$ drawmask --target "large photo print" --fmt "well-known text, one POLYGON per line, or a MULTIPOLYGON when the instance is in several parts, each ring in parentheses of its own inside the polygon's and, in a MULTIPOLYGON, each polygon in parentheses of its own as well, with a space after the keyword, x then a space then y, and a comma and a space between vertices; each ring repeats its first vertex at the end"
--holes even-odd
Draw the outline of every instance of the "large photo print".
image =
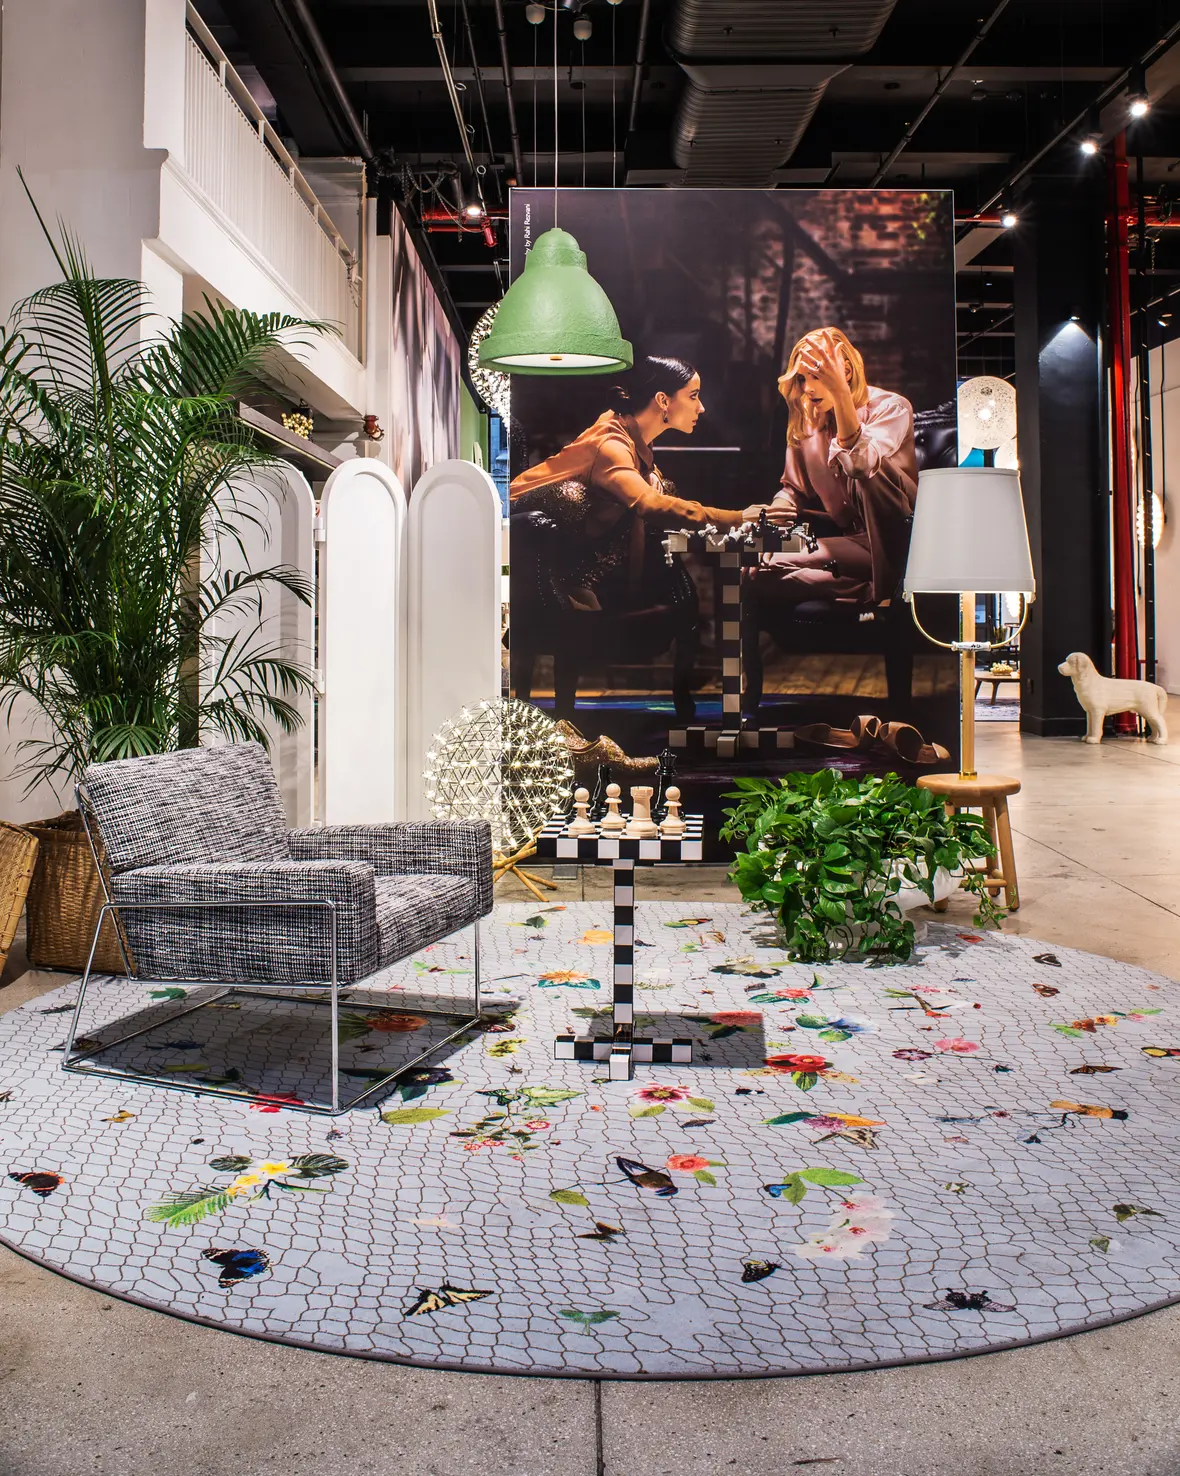
MULTIPOLYGON (((511 676, 514 693, 553 711, 603 751, 652 756, 673 742, 685 795, 714 818, 735 772, 768 773, 835 763, 849 773, 952 767, 956 756, 957 662, 921 637, 900 595, 920 469, 956 464, 953 208, 949 193, 915 191, 513 190, 511 275, 519 275, 530 243, 556 223, 576 238, 635 350, 634 368, 625 374, 513 378, 511 436, 511 676), (717 734, 741 729, 746 742, 718 748, 717 734)), ((954 612, 931 601, 921 620, 938 635, 953 635, 954 612)))

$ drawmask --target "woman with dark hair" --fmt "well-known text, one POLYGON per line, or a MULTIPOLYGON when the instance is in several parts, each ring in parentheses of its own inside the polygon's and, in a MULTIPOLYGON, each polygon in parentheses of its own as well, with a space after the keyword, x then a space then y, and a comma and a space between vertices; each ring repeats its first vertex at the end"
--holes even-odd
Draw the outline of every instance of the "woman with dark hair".
POLYGON ((608 586, 615 585, 620 597, 636 591, 643 562, 645 524, 734 527, 761 514, 761 505, 740 511, 707 507, 678 497, 655 465, 652 444, 669 428, 691 435, 704 410, 699 373, 677 358, 648 356, 608 393, 611 407, 569 445, 513 479, 509 493, 516 512, 544 512, 562 531, 560 570, 555 570, 562 591, 574 609, 599 610, 608 586))
POLYGON ((828 526, 815 553, 771 555, 756 576, 758 598, 769 603, 795 604, 818 599, 865 604, 893 597, 904 570, 918 478, 912 405, 902 395, 868 385, 862 355, 840 329, 828 327, 809 332, 795 344, 778 386, 788 408, 787 453, 781 489, 767 514, 774 522, 815 521, 828 526))

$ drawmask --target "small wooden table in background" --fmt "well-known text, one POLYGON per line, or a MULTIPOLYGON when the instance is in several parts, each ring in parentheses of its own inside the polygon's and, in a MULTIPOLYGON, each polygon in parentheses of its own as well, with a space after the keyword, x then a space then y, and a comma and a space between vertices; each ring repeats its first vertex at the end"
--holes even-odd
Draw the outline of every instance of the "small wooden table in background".
POLYGON ((975 672, 975 688, 974 695, 977 700, 983 685, 990 683, 992 688, 992 692, 989 705, 995 705, 997 698, 998 687, 1005 683, 1016 684, 1019 690, 1020 680, 1019 671, 1004 675, 996 674, 989 670, 976 667, 975 672))
POLYGON ((949 814, 968 809, 980 809, 986 826, 999 855, 988 857, 986 865, 989 892, 994 896, 1003 888, 1007 910, 1016 911, 1020 906, 1017 876, 1006 796, 1020 792, 1020 780, 1007 777, 983 774, 968 778, 955 774, 936 774, 919 777, 917 787, 941 796, 949 814))

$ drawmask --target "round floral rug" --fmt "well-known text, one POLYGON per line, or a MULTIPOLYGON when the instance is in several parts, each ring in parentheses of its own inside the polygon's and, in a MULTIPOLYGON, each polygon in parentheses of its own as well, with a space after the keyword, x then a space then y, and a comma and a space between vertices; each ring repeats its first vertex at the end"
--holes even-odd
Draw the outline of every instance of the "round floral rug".
MULTIPOLYGON (((501 1373, 668 1379, 839 1371, 977 1353, 1090 1328, 1180 1300, 1180 985, 1129 965, 1024 939, 930 925, 910 966, 790 965, 759 918, 732 904, 640 903, 637 918, 637 1032, 693 1037, 694 1064, 638 1066, 634 1082, 608 1083, 604 1066, 553 1060, 555 1034, 604 1028, 610 993, 609 908, 594 904, 502 906, 484 928, 485 978, 520 997, 520 1007, 404 1075, 391 1096, 334 1120, 293 1111, 301 1082, 323 1073, 326 1013, 304 1006, 102 980, 88 998, 83 1030, 101 1042, 129 1015, 154 1027, 126 1049, 163 1080, 217 1082, 243 1094, 239 1101, 59 1071, 73 984, 0 1018, 0 1239, 18 1252, 108 1294, 241 1333, 365 1357, 501 1373)), ((346 1080, 374 1080, 417 1052, 436 1024, 418 1009, 470 987, 468 939, 434 946, 351 998, 339 1031, 346 1080)))

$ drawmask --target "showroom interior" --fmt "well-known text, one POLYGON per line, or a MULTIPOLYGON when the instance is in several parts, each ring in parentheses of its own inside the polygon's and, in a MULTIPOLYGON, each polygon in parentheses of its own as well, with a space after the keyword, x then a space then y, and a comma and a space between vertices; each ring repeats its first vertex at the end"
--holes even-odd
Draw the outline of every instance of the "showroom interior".
POLYGON ((1180 670, 1180 7, 1164 0, 103 0, 8 0, 0 22, 0 1268, 0 1471, 125 1476, 175 1461, 196 1475, 419 1471, 445 1476, 770 1476, 815 1465, 858 1476, 1158 1476, 1180 1468, 1170 1369, 1180 1346, 1180 759, 1167 722, 1180 670))

